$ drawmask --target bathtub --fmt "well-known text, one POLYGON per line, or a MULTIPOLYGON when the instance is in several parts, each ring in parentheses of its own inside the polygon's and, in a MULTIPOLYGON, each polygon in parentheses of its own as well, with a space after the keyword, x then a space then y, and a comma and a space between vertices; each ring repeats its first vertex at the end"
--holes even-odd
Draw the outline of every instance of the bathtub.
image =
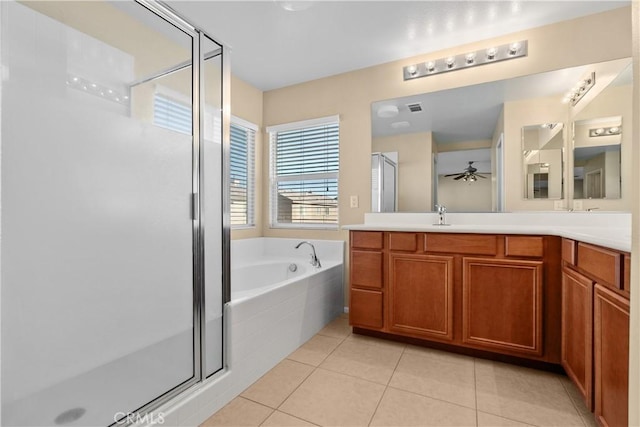
POLYGON ((301 239, 258 238, 231 241, 231 299, 224 308, 225 369, 156 411, 162 413, 166 421, 164 425, 196 426, 231 400, 343 312, 344 241, 308 240, 314 245, 322 267, 316 268, 309 263, 311 248, 307 245, 294 249, 301 239))

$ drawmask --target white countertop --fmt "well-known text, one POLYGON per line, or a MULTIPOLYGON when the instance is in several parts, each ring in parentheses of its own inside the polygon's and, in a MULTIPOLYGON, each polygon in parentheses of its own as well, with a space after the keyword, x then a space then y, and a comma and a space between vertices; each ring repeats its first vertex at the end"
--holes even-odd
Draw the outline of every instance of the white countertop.
POLYGON ((365 214, 365 224, 343 225, 346 230, 412 231, 422 232, 508 234, 554 235, 627 252, 631 252, 631 214, 620 212, 602 213, 570 212, 520 212, 516 213, 484 213, 478 214, 456 213, 446 213, 447 226, 434 225, 437 221, 437 215, 433 213, 403 213, 365 214))

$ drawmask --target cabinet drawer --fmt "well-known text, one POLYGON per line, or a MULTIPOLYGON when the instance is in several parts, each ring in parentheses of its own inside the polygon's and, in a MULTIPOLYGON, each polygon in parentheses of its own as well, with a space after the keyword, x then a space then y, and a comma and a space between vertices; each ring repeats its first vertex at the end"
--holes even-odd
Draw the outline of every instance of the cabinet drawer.
POLYGON ((544 252, 544 241, 542 236, 505 236, 505 255, 508 256, 535 257, 542 257, 544 252))
POLYGON ((355 248, 370 249, 383 249, 383 232, 373 231, 351 231, 351 246, 355 248))
POLYGON ((568 264, 575 265, 576 261, 576 243, 574 240, 563 238, 562 241, 562 260, 568 264))
POLYGON ((349 318, 351 326, 357 326, 380 329, 383 325, 383 301, 382 292, 378 291, 374 291, 357 289, 351 289, 350 296, 350 301, 349 318))
POLYGON ((428 252, 463 254, 488 255, 496 255, 497 251, 497 236, 493 235, 459 234, 433 234, 425 234, 425 246, 424 250, 428 252))
POLYGON ((612 288, 621 289, 621 277, 622 254, 618 252, 591 245, 586 243, 578 242, 576 265, 592 276, 596 281, 614 287, 612 288))
POLYGON ((383 254, 379 252, 362 251, 352 250, 351 257, 351 286, 358 286, 374 288, 382 288, 383 284, 383 254))
POLYGON ((417 249, 417 243, 418 235, 415 233, 397 233, 389 233, 389 249, 397 251, 408 251, 415 252, 417 249))

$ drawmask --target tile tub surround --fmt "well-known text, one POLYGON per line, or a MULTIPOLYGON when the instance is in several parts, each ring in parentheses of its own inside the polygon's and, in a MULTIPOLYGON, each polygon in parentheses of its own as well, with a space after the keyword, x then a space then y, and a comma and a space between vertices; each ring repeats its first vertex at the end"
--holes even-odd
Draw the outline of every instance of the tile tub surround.
MULTIPOLYGON (((164 426, 197 426, 216 411, 231 401, 251 384, 280 363, 292 352, 311 347, 309 351, 302 351, 297 355, 306 363, 323 360, 316 353, 331 350, 337 346, 338 338, 328 346, 322 341, 316 346, 304 344, 324 328, 331 334, 342 336, 340 331, 324 327, 343 312, 343 271, 344 241, 320 241, 312 240, 321 261, 326 260, 329 267, 323 267, 317 274, 305 277, 284 286, 279 286, 254 297, 228 303, 224 307, 225 369, 155 411, 164 415, 164 426)), ((282 239, 260 238, 232 241, 232 265, 260 262, 266 260, 286 259, 297 263, 308 262, 310 249, 307 245, 295 251, 295 246, 301 239, 282 239)), ((251 417, 253 406, 234 401, 241 412, 251 417)), ((291 382, 306 374, 304 369, 292 375, 291 382)), ((272 417, 271 422, 275 423, 284 422, 285 415, 272 417)), ((269 403, 275 405, 281 397, 274 393, 269 403)), ((286 364, 275 373, 289 368, 286 364)))
POLYGON ((208 418, 201 426, 302 426, 309 425, 332 426, 340 425, 359 426, 514 426, 538 425, 595 426, 593 415, 586 409, 567 378, 556 374, 369 337, 351 334, 347 316, 343 314, 245 390, 229 404, 208 418), (442 384, 448 384, 457 390, 442 388, 442 384), (381 357, 368 357, 364 355, 377 355, 381 357))
POLYGON ((366 213, 364 224, 345 225, 342 229, 353 230, 416 231, 421 232, 521 234, 554 235, 627 252, 631 252, 631 214, 624 212, 516 212, 512 213, 446 213, 446 226, 437 226, 438 218, 437 213, 366 213))

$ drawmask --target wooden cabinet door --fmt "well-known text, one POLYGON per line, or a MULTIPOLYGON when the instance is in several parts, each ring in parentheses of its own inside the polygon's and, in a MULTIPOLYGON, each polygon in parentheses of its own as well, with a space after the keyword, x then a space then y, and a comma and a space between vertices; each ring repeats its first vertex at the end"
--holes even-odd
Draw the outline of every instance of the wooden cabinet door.
POLYGON ((543 340, 542 319, 543 313, 543 263, 539 261, 507 260, 475 258, 463 258, 463 281, 462 285, 463 299, 462 319, 463 323, 463 342, 474 347, 515 355, 540 356, 543 352, 542 344, 543 340))
POLYGON ((628 426, 628 378, 629 348, 629 300, 611 291, 599 284, 596 284, 594 295, 594 362, 595 390, 595 415, 599 423, 604 426, 628 426))
POLYGON ((593 330, 593 282, 588 278, 572 270, 564 268, 562 278, 562 324, 561 363, 567 374, 576 385, 584 400, 588 409, 593 410, 593 380, 592 376, 593 348, 592 338, 593 330))
POLYGON ((371 329, 381 329, 383 326, 383 301, 382 292, 369 290, 357 289, 352 288, 350 294, 349 320, 351 325, 357 327, 361 327, 371 329))
POLYGON ((389 302, 389 327, 391 331, 410 336, 449 341, 453 340, 453 256, 415 255, 391 253, 389 257, 390 271, 389 302))

